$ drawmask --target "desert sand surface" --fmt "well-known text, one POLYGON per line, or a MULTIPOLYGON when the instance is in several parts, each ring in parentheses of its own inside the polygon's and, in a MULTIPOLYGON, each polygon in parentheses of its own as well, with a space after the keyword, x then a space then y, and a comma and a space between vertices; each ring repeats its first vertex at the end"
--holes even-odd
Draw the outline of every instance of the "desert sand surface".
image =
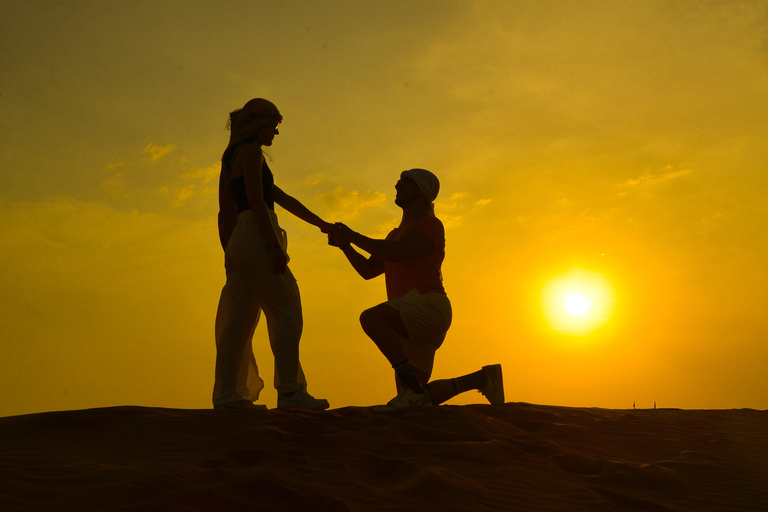
POLYGON ((0 418, 0 510, 5 511, 235 511, 399 511, 403 510, 530 511, 751 511, 768 510, 768 412, 752 410, 617 410, 508 403, 497 407, 486 405, 422 407, 377 414, 370 408, 348 407, 327 411, 275 410, 186 410, 129 406, 46 413, 0 418))

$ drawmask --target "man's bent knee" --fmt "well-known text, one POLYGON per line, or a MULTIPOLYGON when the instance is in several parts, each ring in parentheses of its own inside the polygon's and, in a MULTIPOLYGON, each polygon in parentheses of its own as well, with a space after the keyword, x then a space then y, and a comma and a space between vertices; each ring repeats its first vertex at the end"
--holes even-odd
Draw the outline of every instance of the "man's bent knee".
POLYGON ((359 319, 361 327, 362 325, 363 330, 367 330, 374 325, 377 321, 377 316, 373 308, 365 310, 361 313, 359 319))
POLYGON ((369 332, 385 326, 394 330, 403 338, 408 338, 408 331, 404 324, 400 315, 400 311, 390 305, 383 303, 363 311, 360 316, 360 323, 364 331, 369 332))

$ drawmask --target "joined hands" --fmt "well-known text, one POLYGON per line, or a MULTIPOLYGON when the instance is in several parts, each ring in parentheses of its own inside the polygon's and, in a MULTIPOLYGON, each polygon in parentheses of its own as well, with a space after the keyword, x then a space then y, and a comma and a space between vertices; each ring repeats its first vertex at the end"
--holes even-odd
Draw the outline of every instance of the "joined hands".
POLYGON ((350 228, 342 223, 336 222, 328 233, 328 244, 335 247, 343 248, 349 246, 351 242, 351 239, 354 233, 350 228))

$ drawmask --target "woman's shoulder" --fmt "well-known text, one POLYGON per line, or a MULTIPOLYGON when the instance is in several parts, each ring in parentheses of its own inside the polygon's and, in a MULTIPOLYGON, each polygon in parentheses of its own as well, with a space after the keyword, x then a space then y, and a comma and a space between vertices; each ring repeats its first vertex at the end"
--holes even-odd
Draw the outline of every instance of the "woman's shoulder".
MULTIPOLYGON (((254 163, 259 164, 263 161, 263 156, 261 146, 256 142, 248 142, 241 145, 236 148, 233 157, 233 167, 245 165, 251 167, 254 163)), ((261 169, 261 164, 257 166, 261 169)))
POLYGON ((241 144, 236 150, 238 155, 249 156, 257 155, 261 160, 262 156, 262 149, 260 144, 256 141, 252 141, 241 144))

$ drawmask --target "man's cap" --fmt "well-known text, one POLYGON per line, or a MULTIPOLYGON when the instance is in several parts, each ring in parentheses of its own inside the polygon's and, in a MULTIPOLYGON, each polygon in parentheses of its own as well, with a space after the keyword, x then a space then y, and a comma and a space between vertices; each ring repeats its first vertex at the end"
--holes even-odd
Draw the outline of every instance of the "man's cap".
POLYGON ((440 186, 438 178, 431 172, 427 170, 418 168, 415 168, 401 172, 401 178, 408 178, 414 181, 429 203, 432 203, 436 198, 438 194, 440 186))

